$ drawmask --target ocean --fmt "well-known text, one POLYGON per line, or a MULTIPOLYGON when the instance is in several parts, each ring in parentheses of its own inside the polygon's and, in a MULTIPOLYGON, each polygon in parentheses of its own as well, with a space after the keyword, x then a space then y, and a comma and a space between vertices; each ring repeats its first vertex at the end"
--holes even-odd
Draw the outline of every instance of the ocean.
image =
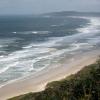
POLYGON ((100 18, 99 16, 95 17, 83 16, 47 16, 43 15, 41 16, 0 16, 0 86, 1 86, 8 83, 27 76, 33 74, 38 74, 37 72, 44 70, 46 68, 51 67, 56 64, 62 63, 62 60, 65 59, 72 60, 74 55, 76 54, 80 54, 88 51, 100 49, 100 18))

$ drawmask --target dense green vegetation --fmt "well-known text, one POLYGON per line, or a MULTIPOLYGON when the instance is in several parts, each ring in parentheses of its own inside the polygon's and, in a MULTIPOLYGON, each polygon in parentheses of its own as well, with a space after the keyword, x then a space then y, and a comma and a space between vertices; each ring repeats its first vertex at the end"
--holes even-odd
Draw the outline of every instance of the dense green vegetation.
POLYGON ((50 83, 47 85, 45 90, 41 92, 35 93, 31 93, 27 94, 12 98, 13 99, 8 99, 11 100, 100 100, 100 61, 99 59, 96 63, 91 65, 87 66, 77 73, 78 74, 72 75, 70 76, 65 79, 61 80, 62 81, 57 81, 50 83))

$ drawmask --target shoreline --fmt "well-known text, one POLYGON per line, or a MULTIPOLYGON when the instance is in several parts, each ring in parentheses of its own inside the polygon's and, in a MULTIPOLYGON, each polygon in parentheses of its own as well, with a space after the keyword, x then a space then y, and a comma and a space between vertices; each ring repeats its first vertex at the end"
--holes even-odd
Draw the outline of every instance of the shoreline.
POLYGON ((66 63, 66 61, 62 64, 57 65, 57 67, 50 68, 50 67, 45 69, 34 75, 29 76, 26 78, 10 83, 0 88, 0 100, 5 100, 9 98, 23 94, 25 94, 31 92, 36 92, 44 90, 47 83, 54 81, 56 81, 64 78, 72 74, 75 74, 76 73, 84 67, 93 63, 97 60, 97 56, 98 57, 100 53, 99 54, 99 50, 94 50, 96 51, 92 51, 84 54, 78 57, 79 58, 75 57, 78 59, 75 59, 69 63, 66 63), (80 58, 81 56, 81 60, 80 58))

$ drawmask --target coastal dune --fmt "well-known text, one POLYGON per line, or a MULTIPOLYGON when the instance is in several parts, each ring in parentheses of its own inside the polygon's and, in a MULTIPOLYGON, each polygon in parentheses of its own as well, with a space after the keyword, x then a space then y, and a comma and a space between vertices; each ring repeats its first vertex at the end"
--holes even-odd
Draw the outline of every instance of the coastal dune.
POLYGON ((96 50, 92 50, 94 51, 83 53, 82 55, 78 55, 74 57, 73 56, 73 60, 72 58, 68 63, 66 58, 63 63, 55 65, 52 67, 48 67, 48 69, 46 68, 43 70, 35 74, 31 75, 27 77, 16 81, 5 85, 0 88, 0 100, 7 100, 9 98, 23 94, 25 94, 31 92, 36 92, 44 90, 47 83, 54 81, 61 80, 59 79, 65 78, 65 77, 70 75, 76 73, 84 67, 91 64, 95 62, 98 57, 99 53, 99 49, 98 51, 96 50))

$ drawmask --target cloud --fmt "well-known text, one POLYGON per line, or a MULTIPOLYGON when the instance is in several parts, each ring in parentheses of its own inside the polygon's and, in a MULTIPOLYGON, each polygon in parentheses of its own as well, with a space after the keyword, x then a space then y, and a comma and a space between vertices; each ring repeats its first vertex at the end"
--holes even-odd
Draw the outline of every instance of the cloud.
POLYGON ((0 14, 27 14, 38 13, 51 12, 55 11, 70 10, 86 11, 100 11, 100 0, 0 0, 0 14))

